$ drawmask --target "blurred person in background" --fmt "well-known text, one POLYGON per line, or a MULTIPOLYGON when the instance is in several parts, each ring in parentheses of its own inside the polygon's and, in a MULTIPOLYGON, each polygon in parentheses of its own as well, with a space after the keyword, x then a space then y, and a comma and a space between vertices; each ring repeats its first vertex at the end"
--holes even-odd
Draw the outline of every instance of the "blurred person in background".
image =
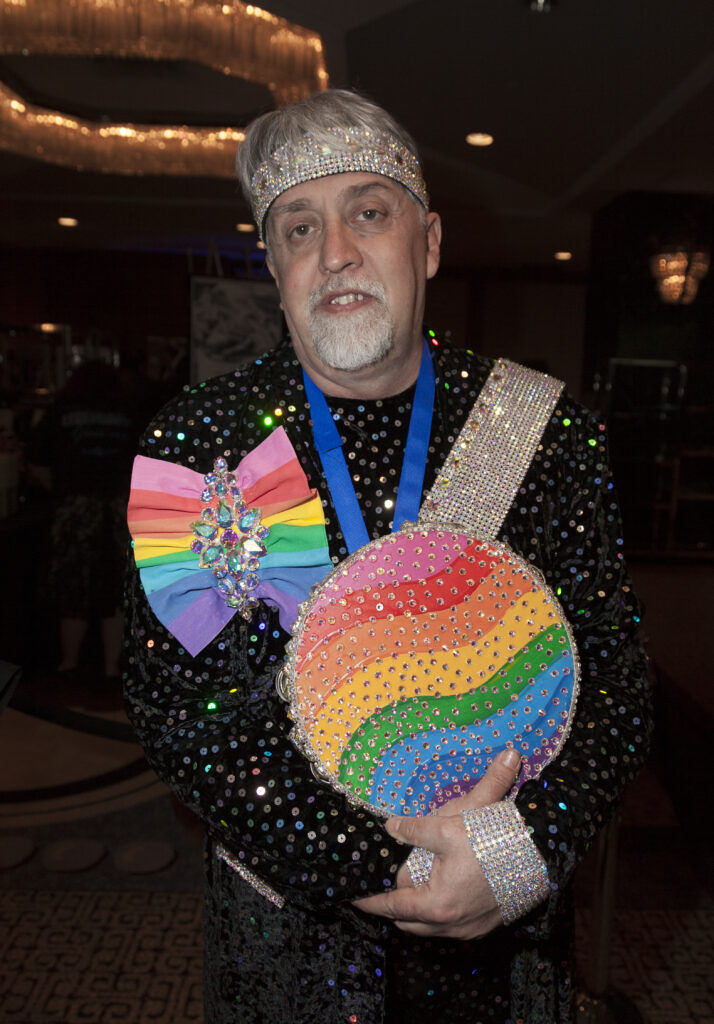
POLYGON ((131 395, 121 385, 118 370, 97 360, 79 365, 47 411, 31 437, 27 455, 35 479, 41 479, 52 496, 49 563, 47 567, 48 594, 59 617, 59 660, 56 671, 61 680, 71 683, 81 680, 80 660, 91 621, 98 621, 100 626, 103 674, 92 680, 92 689, 117 689, 119 684, 122 623, 121 607, 126 546, 129 540, 125 516, 128 493, 127 474, 138 430, 131 395))

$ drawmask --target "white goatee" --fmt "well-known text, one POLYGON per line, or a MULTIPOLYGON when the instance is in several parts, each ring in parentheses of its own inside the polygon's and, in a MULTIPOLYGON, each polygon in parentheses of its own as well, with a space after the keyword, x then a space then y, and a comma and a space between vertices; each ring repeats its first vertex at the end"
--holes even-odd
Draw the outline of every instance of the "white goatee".
POLYGON ((333 280, 311 294, 308 303, 308 315, 313 347, 318 358, 326 365, 338 370, 353 371, 377 364, 389 354, 393 346, 395 326, 388 310, 386 291, 379 282, 359 281, 352 278, 342 278, 333 280), (365 309, 356 308, 348 315, 332 315, 319 308, 326 295, 334 291, 349 292, 355 296, 368 295, 373 301, 365 301, 365 309))

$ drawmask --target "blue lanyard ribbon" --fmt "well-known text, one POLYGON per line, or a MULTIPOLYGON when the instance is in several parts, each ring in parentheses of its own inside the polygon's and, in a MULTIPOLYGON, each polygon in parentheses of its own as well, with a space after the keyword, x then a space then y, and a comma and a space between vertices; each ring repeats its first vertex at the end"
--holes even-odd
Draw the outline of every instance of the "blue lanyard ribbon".
MULTIPOLYGON (((314 438, 342 533, 350 554, 370 541, 342 448, 342 441, 324 395, 303 368, 303 379, 308 400, 310 404, 314 438)), ((432 422, 435 388, 434 369, 428 344, 424 339, 421 360, 398 488, 392 530, 396 530, 406 521, 417 521, 420 505, 432 422)))

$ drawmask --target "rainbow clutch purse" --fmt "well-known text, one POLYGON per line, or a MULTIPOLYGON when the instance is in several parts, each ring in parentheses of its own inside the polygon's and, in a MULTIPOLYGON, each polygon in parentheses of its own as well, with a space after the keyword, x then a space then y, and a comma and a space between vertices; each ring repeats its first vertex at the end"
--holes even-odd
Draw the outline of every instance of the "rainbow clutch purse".
POLYGON ((379 815, 423 815, 474 787, 500 749, 513 745, 523 757, 517 786, 536 776, 559 752, 567 736, 578 693, 579 663, 572 632, 557 600, 537 569, 494 538, 523 478, 563 385, 559 382, 505 361, 497 363, 421 510, 418 522, 363 546, 334 569, 300 606, 285 664, 277 680, 279 693, 290 704, 294 742, 313 764, 317 775, 357 804, 379 815))
POLYGON ((455 528, 426 529, 413 524, 354 553, 321 584, 298 618, 285 672, 288 698, 296 725, 295 742, 333 786, 380 813, 425 814, 472 787, 501 748, 513 745, 524 757, 519 783, 536 776, 557 754, 567 734, 577 680, 577 662, 572 634, 555 598, 539 576, 505 545, 478 540, 455 528))

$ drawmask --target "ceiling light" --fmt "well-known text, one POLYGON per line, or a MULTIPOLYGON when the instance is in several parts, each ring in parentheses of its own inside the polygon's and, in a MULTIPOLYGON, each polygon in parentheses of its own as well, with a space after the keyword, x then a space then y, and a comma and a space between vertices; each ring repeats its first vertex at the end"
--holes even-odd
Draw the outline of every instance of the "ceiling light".
POLYGON ((60 226, 67 227, 74 227, 78 226, 78 220, 73 217, 67 217, 63 216, 58 218, 57 222, 60 226))
POLYGON ((492 135, 484 132, 474 132, 467 134, 466 139, 467 144, 479 147, 485 147, 489 146, 493 143, 494 139, 492 135))
POLYGON ((255 229, 253 223, 236 223, 236 230, 241 233, 252 233, 255 229))
POLYGON ((39 324, 40 331, 44 333, 56 333, 60 331, 62 325, 54 323, 47 322, 39 324))
POLYGON ((573 256, 573 252, 562 250, 564 251, 556 251, 554 254, 554 260, 564 262, 571 260, 573 256))
POLYGON ((261 250, 265 250, 266 248, 265 243, 259 240, 256 244, 256 247, 261 250))

